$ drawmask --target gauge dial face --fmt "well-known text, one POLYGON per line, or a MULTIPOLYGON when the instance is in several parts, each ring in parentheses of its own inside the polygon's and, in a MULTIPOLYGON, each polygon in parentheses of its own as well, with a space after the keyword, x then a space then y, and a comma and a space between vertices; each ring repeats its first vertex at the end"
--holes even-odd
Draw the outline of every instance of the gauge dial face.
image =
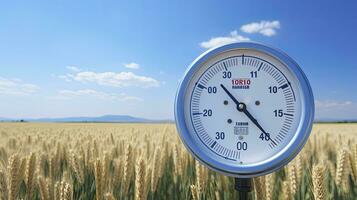
MULTIPOLYGON (((192 153, 202 161, 200 153, 219 163, 223 163, 238 170, 246 167, 264 165, 283 153, 299 132, 299 128, 303 119, 302 109, 304 97, 300 87, 301 82, 294 73, 284 62, 270 54, 254 49, 231 49, 215 55, 201 63, 192 74, 188 82, 183 96, 184 122, 190 135, 190 141, 195 147, 189 147, 191 151, 200 150, 192 153)), ((215 164, 205 163, 211 167, 215 164)))

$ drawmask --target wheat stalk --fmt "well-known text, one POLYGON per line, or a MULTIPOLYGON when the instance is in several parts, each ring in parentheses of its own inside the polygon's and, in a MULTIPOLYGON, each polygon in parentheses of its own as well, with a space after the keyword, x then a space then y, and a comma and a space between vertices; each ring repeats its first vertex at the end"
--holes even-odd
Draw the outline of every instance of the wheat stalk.
POLYGON ((40 154, 38 163, 37 164, 36 171, 37 175, 40 175, 45 176, 45 167, 47 159, 45 154, 41 153, 43 154, 40 154))
POLYGON ((1 147, 0 150, 0 160, 2 165, 5 166, 6 166, 6 164, 8 160, 8 154, 5 148, 3 147, 1 147))
POLYGON ((96 187, 96 199, 98 200, 102 200, 103 194, 103 185, 102 178, 102 166, 100 160, 101 159, 97 159, 94 164, 95 181, 96 187))
POLYGON ((19 176, 19 178, 20 180, 25 179, 26 167, 27 163, 27 159, 26 157, 22 157, 20 161, 19 176))
MULTIPOLYGON (((178 145, 176 144, 173 149, 173 157, 174 167, 174 171, 175 177, 181 176, 182 174, 182 168, 181 161, 179 155, 178 145)), ((177 179, 174 180, 177 181, 177 179)))
POLYGON ((265 190, 265 178, 266 177, 263 176, 259 177, 253 178, 254 187, 255 195, 255 199, 266 199, 265 190))
POLYGON ((147 199, 147 196, 150 190, 151 180, 152 171, 152 167, 150 165, 146 165, 145 179, 144 192, 144 199, 147 199))
POLYGON ((151 191, 154 192, 156 190, 160 174, 161 173, 160 168, 161 148, 156 148, 155 153, 154 151, 153 164, 152 164, 153 166, 151 180, 151 191))
POLYGON ((103 160, 104 161, 103 164, 103 168, 102 166, 103 171, 102 174, 103 172, 102 178, 103 176, 102 182, 102 186, 103 186, 102 190, 104 193, 109 183, 109 173, 110 157, 108 153, 106 152, 105 152, 103 160))
POLYGON ((5 172, 2 170, 0 170, 0 199, 3 200, 7 200, 8 198, 8 193, 7 182, 5 172))
POLYGON ((60 182, 56 182, 54 186, 54 193, 53 197, 55 197, 52 199, 57 200, 62 200, 60 199, 61 197, 61 184, 60 182))
POLYGON ((122 160, 120 159, 116 159, 114 162, 114 171, 113 184, 116 186, 120 184, 122 176, 122 160))
POLYGON ((94 158, 98 158, 99 154, 99 149, 97 140, 94 140, 92 150, 92 154, 94 158))
POLYGON ((336 170, 335 163, 334 163, 330 161, 329 160, 327 164, 331 177, 332 175, 332 179, 335 180, 336 176, 336 170))
POLYGON ((50 196, 48 188, 48 186, 47 182, 45 178, 41 176, 41 177, 38 178, 38 182, 40 191, 41 199, 44 200, 50 200, 50 196))
POLYGON ((355 182, 357 182, 357 144, 356 144, 352 147, 351 158, 351 166, 353 173, 355 182))
POLYGON ((85 165, 90 167, 92 166, 91 163, 92 155, 91 146, 91 142, 88 142, 87 145, 85 161, 85 165))
POLYGON ((56 166, 54 165, 56 165, 55 161, 56 159, 52 156, 51 155, 48 161, 49 169, 49 177, 51 180, 55 180, 55 172, 56 166))

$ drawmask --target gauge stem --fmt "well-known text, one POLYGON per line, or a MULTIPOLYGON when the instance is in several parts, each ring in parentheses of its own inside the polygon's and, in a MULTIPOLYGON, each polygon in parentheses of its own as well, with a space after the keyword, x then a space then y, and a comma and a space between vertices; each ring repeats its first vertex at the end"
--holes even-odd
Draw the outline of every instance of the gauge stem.
POLYGON ((235 190, 237 190, 239 195, 239 200, 248 200, 249 194, 252 190, 252 179, 250 178, 235 178, 235 190))

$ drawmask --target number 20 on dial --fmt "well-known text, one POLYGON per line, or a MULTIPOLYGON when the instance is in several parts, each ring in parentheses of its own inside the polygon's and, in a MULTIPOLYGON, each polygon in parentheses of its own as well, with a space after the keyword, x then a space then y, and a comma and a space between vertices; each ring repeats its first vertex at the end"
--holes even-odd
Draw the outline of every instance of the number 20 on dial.
POLYGON ((279 169, 293 159, 305 144, 310 133, 314 116, 314 103, 312 91, 306 76, 296 62, 284 53, 271 47, 256 43, 247 42, 245 43, 234 43, 218 47, 204 53, 195 60, 188 69, 180 84, 175 101, 175 120, 181 139, 191 154, 202 163, 214 170, 230 176, 241 177, 253 177, 266 174, 279 169))

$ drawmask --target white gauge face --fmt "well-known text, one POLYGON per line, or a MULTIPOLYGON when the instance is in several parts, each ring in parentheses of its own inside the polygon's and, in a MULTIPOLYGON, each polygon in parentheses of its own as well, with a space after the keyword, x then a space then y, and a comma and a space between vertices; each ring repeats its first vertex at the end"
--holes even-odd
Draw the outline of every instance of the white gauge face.
POLYGON ((248 49, 237 49, 224 52, 204 62, 195 72, 189 82, 184 97, 184 116, 186 125, 192 136, 194 144, 209 157, 220 163, 224 163, 231 166, 247 166, 265 162, 280 153, 289 143, 297 132, 302 117, 301 108, 302 104, 300 95, 299 82, 294 74, 284 63, 272 56, 256 50, 248 49))

